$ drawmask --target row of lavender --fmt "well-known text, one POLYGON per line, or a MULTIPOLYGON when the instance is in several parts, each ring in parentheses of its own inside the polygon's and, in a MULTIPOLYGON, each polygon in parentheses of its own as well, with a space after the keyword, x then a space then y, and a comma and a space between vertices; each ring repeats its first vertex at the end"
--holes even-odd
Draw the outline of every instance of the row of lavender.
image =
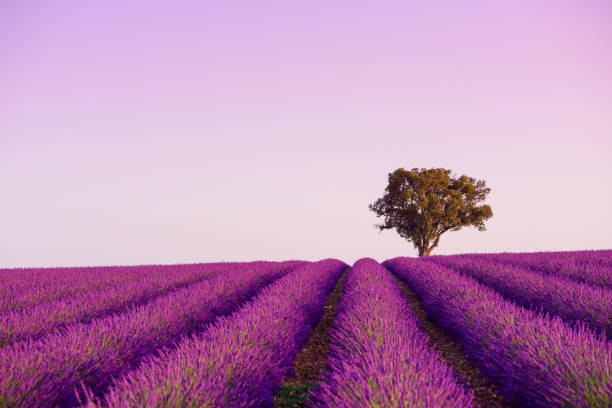
MULTIPOLYGON (((539 407, 561 406, 584 407, 609 407, 612 403, 612 345, 602 333, 596 333, 584 322, 569 324, 557 316, 542 313, 519 306, 492 288, 459 271, 426 260, 406 258, 396 258, 385 262, 385 266, 406 282, 423 300, 423 305, 428 315, 434 318, 440 326, 452 333, 462 344, 464 351, 499 388, 509 401, 520 406, 539 407)), ((509 272, 506 277, 513 278, 509 272)))
POLYGON ((457 257, 466 257, 486 262, 493 262, 505 264, 524 269, 530 269, 537 272, 554 276, 567 278, 608 289, 612 289, 612 250, 601 250, 595 251, 553 252, 525 253, 470 254, 457 257))
POLYGON ((560 317, 570 323, 585 322, 594 330, 605 332, 608 337, 612 337, 612 290, 577 281, 561 274, 536 272, 534 269, 517 267, 503 262, 497 262, 496 258, 478 255, 456 255, 454 256, 440 256, 428 257, 428 261, 455 269, 466 275, 471 277, 486 285, 491 287, 510 300, 520 305, 533 310, 540 310, 560 317))
MULTIPOLYGON (((176 274, 180 275, 207 273, 214 271, 229 270, 241 263, 210 263, 208 264, 157 265, 112 267, 111 266, 97 267, 51 268, 19 269, 0 269, 0 315, 21 310, 44 303, 57 300, 68 299, 74 295, 87 294, 99 290, 113 290, 116 285, 150 280, 152 275, 169 276, 176 274)), ((265 260, 251 264, 266 264, 265 260)))
POLYGON ((119 283, 142 278, 149 273, 170 269, 169 265, 156 267, 95 267, 73 268, 52 268, 0 270, 0 280, 2 289, 0 293, 0 314, 18 310, 44 302, 61 299, 76 294, 109 287, 119 283))
POLYGON ((310 327, 320 319, 326 299, 347 266, 342 262, 335 260, 325 260, 295 270, 263 290, 257 297, 229 317, 219 319, 202 333, 183 339, 176 349, 162 354, 149 360, 137 370, 129 373, 118 380, 104 396, 98 398, 93 390, 88 390, 87 407, 107 406, 112 407, 258 407, 271 405, 275 393, 280 389, 282 380, 291 373, 293 360, 307 340, 310 327))
POLYGON ((101 294, 88 300, 71 294, 65 297, 66 304, 60 303, 71 311, 73 320, 75 310, 86 310, 88 306, 99 311, 101 315, 88 322, 72 322, 65 318, 62 330, 56 330, 43 335, 38 339, 28 338, 0 347, 0 407, 37 407, 74 406, 78 404, 77 388, 84 387, 97 396, 107 390, 112 378, 138 366, 143 359, 164 348, 173 348, 181 337, 201 330, 216 318, 231 313, 259 292, 262 288, 297 268, 309 264, 305 262, 290 261, 281 263, 271 262, 259 262, 239 264, 205 264, 197 266, 184 266, 184 273, 165 274, 147 273, 140 280, 142 287, 121 284, 109 287, 109 295, 101 294), (71 309, 70 298, 86 302, 85 308, 71 309), (135 289, 126 296, 119 294, 127 288, 135 289), (147 290, 150 296, 146 301, 142 296, 147 290), (117 314, 112 306, 113 302, 121 311, 117 314), (98 306, 102 298, 106 306, 98 306), (109 315, 100 311, 105 308, 109 315))
MULTIPOLYGON (((87 322, 107 314, 121 312, 131 307, 146 303, 173 290, 211 277, 220 272, 227 272, 240 267, 265 268, 274 264, 263 261, 248 263, 221 263, 178 265, 102 268, 69 268, 65 274, 73 281, 70 283, 54 269, 48 270, 51 276, 57 275, 56 279, 51 279, 42 289, 39 285, 36 290, 30 287, 23 291, 19 299, 26 300, 29 306, 11 307, 0 309, 0 346, 23 339, 36 339, 52 331, 57 330, 78 322, 87 322)), ((39 270, 33 270, 30 278, 35 288, 39 270)), ((1 293, 4 294, 8 291, 3 287, 1 293)), ((22 280, 18 273, 16 280, 22 280)))
POLYGON ((428 338, 420 329, 418 321, 401 292, 400 287, 389 272, 374 260, 365 258, 358 261, 350 271, 345 283, 344 294, 338 306, 338 311, 331 333, 332 342, 329 355, 329 371, 323 375, 318 387, 311 393, 313 407, 439 407, 460 408, 474 407, 473 394, 458 383, 450 366, 443 361, 438 352, 427 346, 428 338))
POLYGON ((170 291, 212 277, 222 269, 214 264, 196 268, 180 268, 170 273, 166 270, 159 269, 138 278, 130 278, 102 288, 75 292, 69 289, 70 295, 65 295, 58 299, 40 302, 29 307, 11 311, 0 315, 0 346, 23 339, 36 339, 54 330, 58 330, 78 322, 86 322, 108 314, 121 312, 130 307, 146 303, 170 291))

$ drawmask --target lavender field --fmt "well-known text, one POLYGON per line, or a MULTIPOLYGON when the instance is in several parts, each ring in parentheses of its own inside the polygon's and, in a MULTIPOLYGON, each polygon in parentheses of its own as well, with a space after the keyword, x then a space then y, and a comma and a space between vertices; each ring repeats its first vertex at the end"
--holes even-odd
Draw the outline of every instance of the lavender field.
POLYGON ((181 265, 0 270, 0 407, 483 407, 612 407, 612 250, 564 252, 475 254, 416 258, 400 257, 380 263, 367 257, 350 266, 339 260, 189 264, 181 265))

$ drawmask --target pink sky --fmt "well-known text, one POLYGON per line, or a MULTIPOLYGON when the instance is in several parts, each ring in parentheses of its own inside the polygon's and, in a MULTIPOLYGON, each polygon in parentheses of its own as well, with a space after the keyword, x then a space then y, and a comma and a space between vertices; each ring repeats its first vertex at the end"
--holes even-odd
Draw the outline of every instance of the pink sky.
POLYGON ((400 255, 416 255, 412 245, 390 230, 379 234, 373 226, 378 220, 366 207, 384 191, 387 173, 399 167, 442 167, 488 181, 494 216, 483 234, 471 229, 445 234, 436 253, 595 249, 612 247, 612 4, 608 1, 434 1, 428 2, 288 1, 6 1, 0 5, 0 267, 200 262, 222 260, 339 258, 349 263, 366 255, 381 260, 400 255))

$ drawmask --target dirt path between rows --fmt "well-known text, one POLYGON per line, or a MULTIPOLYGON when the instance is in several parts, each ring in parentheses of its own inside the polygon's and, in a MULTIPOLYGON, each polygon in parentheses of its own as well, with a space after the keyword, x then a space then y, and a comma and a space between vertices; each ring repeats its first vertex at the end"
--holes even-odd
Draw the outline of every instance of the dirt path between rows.
MULTIPOLYGON (((273 408, 304 408, 309 391, 316 385, 317 381, 326 368, 330 342, 329 330, 332 326, 336 313, 338 303, 343 293, 344 282, 348 269, 342 276, 329 296, 324 309, 324 313, 318 324, 311 329, 308 342, 297 356, 294 362, 295 375, 285 380, 283 388, 275 397, 273 408)), ((393 275, 399 285, 413 312, 421 324, 421 328, 429 338, 428 345, 440 352, 445 361, 449 363, 460 375, 458 381, 473 390, 476 403, 483 408, 517 408, 509 403, 499 394, 491 383, 467 358, 463 352, 460 344, 449 334, 438 326, 433 320, 428 317, 421 305, 422 300, 402 281, 397 276, 393 275)))
POLYGON ((304 407, 310 389, 316 385, 318 379, 327 366, 328 354, 331 341, 328 330, 332 327, 336 314, 338 302, 342 296, 344 284, 349 269, 347 269, 338 281, 334 289, 330 294, 324 308, 324 313, 318 324, 311 329, 308 342, 297 356, 294 362, 295 375, 285 380, 282 390, 276 395, 273 407, 278 408, 287 408, 304 407))
POLYGON ((393 276, 399 284, 403 294, 407 300, 413 312, 421 324, 421 329, 426 333, 429 338, 428 345, 433 348, 439 351, 446 362, 450 364, 460 375, 459 382, 474 391, 475 402, 483 408, 517 408, 509 403, 497 391, 488 379, 488 378, 481 374, 478 368, 469 361, 463 352, 460 344, 448 333, 441 328, 431 319, 427 315, 422 306, 422 299, 417 296, 415 292, 411 290, 409 286, 393 274, 393 276))

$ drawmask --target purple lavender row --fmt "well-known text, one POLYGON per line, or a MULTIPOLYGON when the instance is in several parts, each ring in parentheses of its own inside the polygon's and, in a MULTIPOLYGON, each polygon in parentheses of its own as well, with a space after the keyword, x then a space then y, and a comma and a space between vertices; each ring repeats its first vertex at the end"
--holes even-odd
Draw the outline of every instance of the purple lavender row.
POLYGON ((511 253, 470 255, 472 256, 507 264, 517 267, 528 268, 534 271, 555 276, 571 278, 577 281, 582 282, 612 290, 612 266, 606 261, 606 257, 612 263, 612 251, 575 251, 577 252, 558 253, 554 252, 544 253, 511 253), (588 255, 592 252, 596 252, 600 255, 588 255))
POLYGON ((47 276, 40 270, 27 270, 22 273, 19 279, 15 278, 2 283, 0 291, 0 314, 15 311, 41 303, 61 299, 76 294, 99 289, 135 279, 149 271, 148 267, 136 269, 124 267, 114 267, 107 269, 97 269, 94 274, 91 268, 81 268, 55 269, 47 276))
POLYGON ((86 276, 91 279, 105 278, 108 276, 120 276, 127 273, 134 274, 141 273, 152 268, 157 268, 172 267, 176 265, 142 265, 140 266, 106 266, 84 267, 64 267, 42 268, 28 268, 0 269, 0 282, 3 282, 3 288, 8 287, 20 287, 41 286, 61 284, 70 284, 74 282, 76 278, 86 276))
POLYGON ((570 251, 552 251, 529 253, 527 255, 545 255, 546 258, 560 260, 564 260, 576 263, 577 264, 588 264, 595 265, 612 266, 612 250, 608 249, 609 250, 592 250, 570 251))
POLYGON ((562 257, 569 257, 573 258, 576 263, 592 264, 595 265, 612 266, 612 250, 608 249, 609 250, 586 250, 580 251, 558 252, 548 252, 553 255, 553 256, 557 254, 562 257))
MULTIPOLYGON (((58 300, 44 303, 0 316, 0 346, 28 338, 35 339, 39 338, 45 334, 78 322, 87 322, 111 313, 118 313, 130 307, 146 303, 172 290, 183 287, 210 277, 224 269, 218 264, 201 264, 196 266, 186 265, 182 267, 178 267, 173 271, 160 269, 145 275, 140 279, 131 279, 124 283, 87 292, 78 294, 58 300)), ((225 264, 225 269, 232 268, 231 264, 225 264)))
POLYGON ((97 290, 133 280, 143 278, 152 273, 174 273, 174 270, 195 267, 196 263, 192 265, 158 265, 140 266, 67 268, 48 268, 19 270, 18 277, 11 275, 10 279, 1 286, 0 293, 0 314, 16 311, 42 303, 66 298, 81 293, 86 293, 92 290, 97 290))
POLYGON ((275 263, 264 263, 240 265, 235 269, 162 296, 149 303, 132 309, 122 314, 111 315, 86 324, 71 325, 62 333, 50 334, 37 341, 17 342, 0 349, 0 401, 7 407, 37 407, 74 406, 78 404, 76 389, 81 385, 89 388, 96 394, 102 394, 110 384, 112 378, 136 367, 142 359, 163 347, 172 347, 180 336, 187 335, 202 328, 218 316, 230 313, 257 293, 261 288, 284 275, 303 263, 299 262, 275 263))
POLYGON ((530 270, 497 263, 478 256, 461 256, 436 256, 427 258, 432 262, 455 269, 493 288, 510 300, 528 308, 538 309, 560 317, 569 322, 584 321, 597 331, 604 331, 608 336, 612 336, 612 291, 604 288, 593 286, 560 276, 542 274, 530 270))
POLYGON ((474 407, 473 394, 457 383, 451 367, 442 360, 439 353, 427 346, 428 337, 419 329, 419 324, 402 294, 399 286, 390 273, 374 260, 365 258, 356 262, 346 279, 344 294, 338 306, 338 312, 331 333, 332 340, 328 364, 331 369, 321 379, 319 385, 312 393, 312 407, 342 407, 346 408, 375 407, 474 407))
POLYGON ((293 360, 307 340, 310 327, 320 319, 326 299, 346 267, 343 262, 335 260, 326 260, 298 269, 265 289, 258 297, 228 318, 220 319, 203 333, 183 341, 177 349, 150 361, 115 384, 101 402, 90 400, 88 406, 133 407, 260 407, 272 405, 274 395, 281 387, 281 382, 292 370, 293 360))
POLYGON ((0 289, 0 316, 45 303, 66 299, 83 294, 106 289, 110 290, 114 286, 145 279, 153 275, 182 273, 186 270, 194 270, 202 268, 215 268, 219 271, 234 267, 240 263, 201 263, 199 264, 163 265, 124 266, 75 268, 50 268, 21 271, 25 278, 21 280, 19 286, 12 281, 12 286, 0 289), (42 274, 46 270, 50 275, 42 274), (38 279, 44 280, 41 284, 38 279))
POLYGON ((532 407, 569 406, 574 407, 610 407, 612 392, 612 344, 602 335, 596 335, 584 325, 571 326, 559 318, 533 312, 504 299, 499 293, 456 271, 427 261, 405 258, 396 258, 382 263, 408 283, 417 294, 422 297, 425 311, 445 329, 455 334, 467 355, 480 366, 482 372, 500 386, 501 391, 511 403, 532 407))

